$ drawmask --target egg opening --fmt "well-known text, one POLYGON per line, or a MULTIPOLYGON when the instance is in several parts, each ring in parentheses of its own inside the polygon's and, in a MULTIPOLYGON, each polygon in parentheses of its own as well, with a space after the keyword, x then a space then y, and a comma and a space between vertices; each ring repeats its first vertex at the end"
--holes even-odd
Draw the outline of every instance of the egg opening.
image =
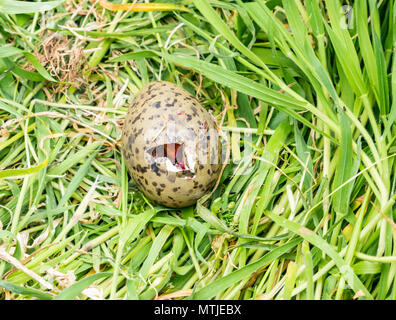
POLYGON ((194 168, 190 168, 188 164, 188 158, 185 154, 185 147, 184 143, 168 143, 166 144, 162 144, 148 149, 147 152, 152 158, 154 162, 159 162, 160 160, 165 158, 167 170, 171 172, 176 172, 178 177, 191 178, 191 179, 195 177, 194 168))

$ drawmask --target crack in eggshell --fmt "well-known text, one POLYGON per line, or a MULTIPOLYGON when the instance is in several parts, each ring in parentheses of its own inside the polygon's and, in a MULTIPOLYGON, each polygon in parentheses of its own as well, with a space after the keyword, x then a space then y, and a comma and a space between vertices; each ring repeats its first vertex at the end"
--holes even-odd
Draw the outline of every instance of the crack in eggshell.
POLYGON ((196 171, 195 169, 196 163, 196 154, 190 144, 179 141, 175 143, 162 144, 152 147, 147 150, 148 155, 151 157, 151 161, 159 165, 164 163, 167 171, 177 173, 181 172, 187 177, 193 177, 196 171))
MULTIPOLYGON (((196 136, 193 130, 183 127, 179 121, 175 121, 169 120, 156 132, 148 135, 153 137, 149 141, 149 147, 146 149, 149 155, 149 161, 159 164, 164 162, 166 170, 170 172, 184 172, 187 176, 191 177, 196 173, 197 155, 198 155, 194 141, 196 136)), ((149 131, 153 131, 156 129, 152 129, 149 131)))

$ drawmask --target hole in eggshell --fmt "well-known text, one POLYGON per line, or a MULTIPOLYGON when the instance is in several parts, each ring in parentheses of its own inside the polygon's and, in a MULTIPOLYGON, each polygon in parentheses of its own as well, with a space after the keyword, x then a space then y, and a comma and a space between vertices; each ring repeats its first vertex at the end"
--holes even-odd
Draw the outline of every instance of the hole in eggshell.
POLYGON ((185 162, 183 154, 184 150, 184 145, 179 143, 171 143, 169 144, 165 144, 159 145, 148 150, 147 152, 155 159, 163 158, 167 158, 172 166, 175 172, 177 177, 182 178, 191 179, 195 177, 194 173, 190 170, 185 162))
POLYGON ((169 159, 172 164, 173 165, 182 170, 185 170, 185 165, 183 162, 183 144, 172 143, 170 144, 166 144, 157 146, 153 148, 148 151, 150 155, 154 158, 161 158, 165 157, 169 159))

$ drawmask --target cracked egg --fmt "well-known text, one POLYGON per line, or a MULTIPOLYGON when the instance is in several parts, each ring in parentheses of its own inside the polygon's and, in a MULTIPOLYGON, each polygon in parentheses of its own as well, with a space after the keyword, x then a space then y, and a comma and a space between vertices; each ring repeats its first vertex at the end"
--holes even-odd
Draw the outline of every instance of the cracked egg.
POLYGON ((193 204, 200 198, 212 190, 220 174, 222 154, 219 132, 216 123, 212 117, 192 95, 182 88, 169 82, 157 81, 149 84, 139 91, 130 107, 126 116, 122 132, 122 148, 127 168, 132 178, 139 189, 148 198, 164 206, 175 208, 185 207, 193 204))

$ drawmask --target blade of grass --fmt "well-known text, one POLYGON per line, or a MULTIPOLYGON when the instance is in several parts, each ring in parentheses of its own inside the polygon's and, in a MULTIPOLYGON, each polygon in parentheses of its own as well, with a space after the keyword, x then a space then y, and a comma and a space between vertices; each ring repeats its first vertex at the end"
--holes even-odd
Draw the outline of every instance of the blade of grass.
POLYGON ((81 292, 93 283, 98 280, 105 277, 109 277, 112 276, 112 272, 100 272, 102 273, 97 273, 86 277, 80 280, 68 287, 61 291, 53 300, 71 300, 77 297, 77 296, 81 294, 81 292))
POLYGON ((99 0, 99 4, 104 8, 114 11, 123 11, 140 12, 163 11, 190 11, 182 5, 171 3, 137 3, 135 2, 131 4, 124 3, 122 4, 117 4, 104 0, 99 0))
POLYGON ((8 14, 24 14, 29 13, 42 12, 50 10, 60 5, 64 0, 57 1, 35 2, 30 2, 11 0, 0 0, 0 12, 8 14))
POLYGON ((0 288, 10 291, 14 293, 20 294, 24 296, 33 297, 37 298, 41 300, 52 300, 52 296, 39 290, 31 288, 28 288, 16 285, 10 282, 4 281, 5 280, 0 280, 0 288))

